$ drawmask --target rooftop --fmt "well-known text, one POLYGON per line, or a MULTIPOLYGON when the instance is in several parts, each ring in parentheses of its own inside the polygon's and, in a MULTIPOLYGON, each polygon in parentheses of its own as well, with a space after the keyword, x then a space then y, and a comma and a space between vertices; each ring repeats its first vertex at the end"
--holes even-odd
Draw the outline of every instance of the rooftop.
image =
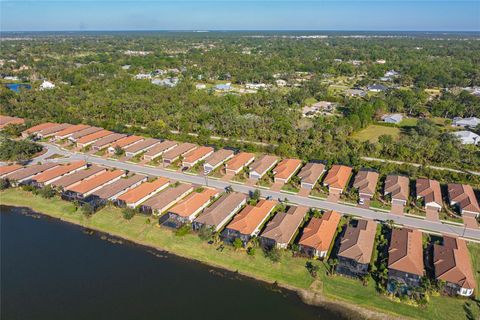
POLYGON ((146 180, 147 176, 141 175, 135 174, 135 175, 125 178, 118 180, 113 183, 103 187, 91 194, 98 197, 101 199, 108 199, 112 197, 138 183, 142 181, 146 180))
POLYGON ((360 170, 355 177, 354 183, 353 186, 359 190, 359 193, 369 194, 374 195, 376 191, 377 182, 378 182, 379 175, 377 172, 365 170, 360 170))
POLYGON ((205 163, 211 165, 211 166, 215 166, 221 163, 230 157, 235 153, 231 150, 225 149, 221 149, 215 152, 207 158, 206 157, 205 163))
POLYGON ((70 137, 71 138, 75 140, 83 137, 98 131, 102 131, 103 129, 99 127, 95 127, 89 126, 88 127, 84 129, 73 133, 70 137))
POLYGON ((271 239, 279 243, 289 243, 295 234, 298 228, 305 217, 309 208, 301 206, 296 207, 292 205, 287 212, 283 212, 277 213, 271 221, 267 225, 261 236, 267 238, 271 239))
POLYGON ((60 137, 62 137, 73 134, 73 133, 81 131, 90 127, 90 126, 82 124, 77 124, 79 125, 74 125, 64 129, 60 131, 55 133, 55 136, 60 137))
POLYGON ((393 229, 389 249, 388 268, 416 275, 423 276, 423 256, 422 235, 421 231, 404 228, 402 229, 393 229))
POLYGON ((341 189, 343 190, 348 182, 352 169, 351 167, 340 165, 333 165, 331 169, 328 172, 323 182, 325 186, 326 185, 333 188, 341 189))
POLYGON ((98 140, 99 139, 112 134, 114 133, 108 130, 101 130, 96 132, 95 132, 82 137, 77 140, 78 145, 79 144, 83 144, 98 140))
POLYGON ((64 188, 74 184, 85 179, 94 175, 96 175, 103 171, 106 171, 106 168, 93 165, 87 169, 86 170, 82 170, 61 178, 52 183, 52 186, 64 188))
POLYGON ((417 197, 423 197, 426 204, 433 202, 437 204, 441 207, 443 203, 442 199, 440 183, 435 180, 421 178, 416 180, 416 193, 417 197))
POLYGON ((292 175, 293 175, 298 168, 299 168, 302 163, 302 161, 298 159, 284 159, 275 167, 273 171, 275 175, 275 178, 283 179, 287 179, 292 175))
POLYGON ((175 141, 165 140, 160 143, 154 146, 148 150, 145 154, 145 156, 154 156, 160 154, 179 144, 175 141))
POLYGON ((374 247, 377 223, 371 220, 357 220, 355 224, 348 225, 341 240, 338 255, 346 258, 351 259, 363 264, 369 264, 371 260, 374 247))
POLYGON ((275 207, 278 203, 276 201, 268 200, 260 200, 256 206, 247 205, 240 213, 236 215, 232 221, 228 224, 227 228, 232 230, 236 230, 242 234, 249 235, 253 233, 260 225, 266 218, 275 207))
POLYGON ((150 194, 164 187, 169 184, 169 180, 162 177, 160 177, 152 182, 145 182, 138 186, 132 189, 118 197, 118 200, 124 201, 126 203, 136 203, 150 194))
POLYGON ((201 192, 194 192, 189 195, 168 211, 183 217, 189 217, 198 211, 201 207, 210 202, 212 197, 216 197, 219 193, 219 191, 215 189, 208 188, 204 188, 201 192))
POLYGON ((409 178, 405 176, 393 175, 387 175, 385 182, 385 186, 384 188, 385 194, 391 194, 392 199, 396 199, 403 200, 407 201, 409 196, 409 178))
POLYGON ((278 161, 278 157, 270 155, 263 155, 263 156, 254 161, 250 166, 250 172, 264 173, 266 171, 274 164, 278 161))
POLYGON ((125 149, 125 152, 134 153, 140 152, 146 149, 148 149, 157 144, 160 143, 160 140, 151 138, 148 138, 144 140, 134 144, 130 146, 125 149))
POLYGON ((448 187, 448 193, 450 201, 457 203, 461 210, 463 210, 480 213, 480 208, 473 189, 470 185, 460 184, 448 184, 447 189, 448 187))
POLYGON ((132 144, 140 141, 145 139, 143 137, 134 135, 132 135, 120 139, 116 141, 112 144, 112 147, 117 147, 117 146, 121 148, 128 146, 132 144))
POLYGON ((211 147, 203 146, 199 146, 201 147, 196 148, 189 152, 184 156, 183 162, 188 163, 193 163, 211 153, 215 150, 211 147))
POLYGON ((304 229, 299 244, 305 246, 313 248, 319 251, 328 251, 336 233, 337 227, 340 221, 341 216, 338 212, 334 211, 325 212, 321 218, 312 218, 304 229))
POLYGON ((245 194, 234 192, 230 193, 226 193, 221 197, 214 203, 203 212, 195 221, 210 226, 217 226, 221 223, 241 204, 246 202, 247 197, 245 194))
POLYGON ((165 209, 165 207, 174 201, 179 197, 184 194, 188 192, 193 191, 193 186, 189 184, 180 184, 175 187, 171 187, 165 190, 144 202, 143 205, 151 207, 152 209, 161 210, 165 209))
POLYGON ((181 144, 168 151, 163 154, 163 158, 166 159, 174 159, 196 148, 197 147, 195 144, 191 143, 181 143, 181 144))
POLYGON ((76 185, 67 187, 66 190, 74 192, 81 194, 84 194, 90 191, 107 183, 112 180, 120 177, 126 173, 122 170, 114 170, 112 171, 107 171, 100 174, 96 176, 88 178, 76 185))
POLYGON ((299 178, 301 178, 302 183, 308 183, 312 184, 316 183, 323 173, 324 173, 325 169, 325 165, 321 163, 307 163, 301 170, 298 175, 299 178))
POLYGON ((59 165, 55 163, 46 163, 42 164, 38 164, 26 167, 23 168, 12 172, 6 175, 6 177, 10 180, 22 180, 49 169, 50 169, 55 167, 59 165))
POLYGON ((32 178, 38 183, 42 183, 47 182, 53 179, 64 175, 67 174, 72 171, 77 170, 81 168, 86 166, 87 164, 85 161, 81 160, 80 161, 76 161, 65 165, 61 165, 36 175, 32 178))
POLYGON ((227 168, 235 171, 243 167, 250 161, 256 157, 253 153, 241 152, 237 154, 231 159, 226 163, 227 168))

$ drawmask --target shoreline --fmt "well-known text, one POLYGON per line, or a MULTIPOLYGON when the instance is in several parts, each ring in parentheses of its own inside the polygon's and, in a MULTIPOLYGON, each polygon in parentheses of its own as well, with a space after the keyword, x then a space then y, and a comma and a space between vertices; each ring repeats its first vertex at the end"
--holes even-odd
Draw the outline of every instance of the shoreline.
MULTIPOLYGON (((132 245, 165 253, 221 270, 237 274, 271 286, 277 286, 283 290, 287 290, 297 295, 303 303, 316 307, 320 307, 337 312, 348 319, 406 319, 400 316, 394 316, 378 311, 368 309, 343 300, 335 300, 327 297, 321 293, 313 290, 296 287, 282 282, 272 281, 256 274, 230 269, 210 261, 208 262, 193 258, 187 255, 182 254, 179 252, 174 252, 153 244, 109 231, 79 223, 47 213, 36 210, 30 206, 11 204, 5 204, 0 201, 1 205, 19 208, 25 208, 42 217, 54 220, 92 231, 101 237, 104 235, 108 237, 122 240, 127 242, 132 245)), ((120 242, 112 242, 118 244, 124 244, 120 242)), ((111 241, 107 237, 106 241, 111 241)))

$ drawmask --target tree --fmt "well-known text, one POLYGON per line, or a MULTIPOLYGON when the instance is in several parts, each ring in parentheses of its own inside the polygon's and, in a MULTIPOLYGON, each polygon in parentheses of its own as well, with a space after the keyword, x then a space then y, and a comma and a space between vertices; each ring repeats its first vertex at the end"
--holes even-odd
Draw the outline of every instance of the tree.
POLYGON ((126 220, 130 220, 135 216, 136 212, 136 210, 131 208, 125 207, 122 211, 123 218, 126 220))
POLYGON ((121 149, 121 147, 117 145, 116 147, 115 145, 115 149, 114 153, 116 156, 120 156, 124 154, 124 151, 122 147, 121 149))
POLYGON ((316 278, 319 270, 321 268, 318 265, 314 264, 310 261, 307 261, 305 266, 307 270, 313 278, 316 278))
POLYGON ((235 238, 234 242, 233 240, 233 245, 235 249, 236 250, 237 250, 243 247, 243 243, 241 239, 239 238, 235 238))
POLYGON ((4 178, 0 179, 0 190, 4 190, 10 187, 10 183, 8 179, 2 179, 4 178))
POLYGON ((212 227, 209 227, 203 224, 199 230, 199 231, 198 235, 200 239, 207 241, 211 239, 213 235, 214 231, 212 227))

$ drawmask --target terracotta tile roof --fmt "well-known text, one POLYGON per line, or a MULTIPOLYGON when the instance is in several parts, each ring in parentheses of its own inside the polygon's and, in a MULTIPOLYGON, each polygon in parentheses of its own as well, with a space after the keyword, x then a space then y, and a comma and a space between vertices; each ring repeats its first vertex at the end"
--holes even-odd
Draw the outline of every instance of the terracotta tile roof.
POLYGON ((334 239, 338 225, 340 221, 341 216, 338 212, 334 211, 325 212, 321 218, 313 218, 309 221, 308 225, 304 228, 303 233, 299 242, 300 245, 310 247, 322 252, 324 251, 328 251, 334 239))
POLYGON ((10 173, 5 176, 10 180, 22 180, 28 178, 44 171, 55 167, 59 165, 55 163, 45 163, 43 164, 38 164, 25 167, 22 169, 17 170, 10 173))
POLYGON ((207 158, 205 160, 205 164, 207 164, 213 167, 214 167, 225 161, 230 158, 235 154, 232 150, 225 149, 221 149, 215 152, 207 158))
POLYGON ((196 220, 194 221, 208 226, 221 227, 221 223, 225 221, 232 213, 234 210, 246 202, 247 197, 245 194, 234 192, 231 193, 226 193, 219 199, 204 211, 196 220))
POLYGON ((83 144, 98 140, 99 139, 112 134, 114 133, 108 130, 101 130, 82 137, 77 140, 77 144, 83 144))
POLYGON ((111 144, 118 140, 123 138, 127 136, 125 134, 113 133, 100 139, 95 142, 94 141, 93 148, 99 148, 106 147, 111 144))
POLYGON ((6 175, 13 172, 18 170, 24 167, 22 165, 14 164, 13 165, 9 165, 3 166, 0 167, 0 176, 6 175))
POLYGON ((364 264, 369 264, 371 260, 374 247, 377 225, 378 224, 371 220, 357 220, 355 224, 348 225, 341 240, 338 255, 358 262, 364 264))
POLYGON ((168 151, 163 154, 163 159, 172 160, 173 160, 186 153, 198 147, 194 144, 190 143, 183 143, 179 145, 168 151))
POLYGON ((3 128, 7 126, 8 125, 21 125, 25 123, 25 120, 21 118, 16 117, 6 116, 0 115, 0 128, 3 128))
POLYGON ((196 213, 201 207, 210 202, 212 197, 215 197, 219 195, 219 190, 209 188, 205 188, 200 192, 194 192, 190 194, 169 210, 169 212, 173 213, 181 217, 189 217, 196 213))
POLYGON ((451 203, 457 203, 462 211, 464 210, 476 213, 480 213, 480 208, 473 189, 470 185, 460 184, 448 184, 448 192, 449 198, 451 203))
POLYGON ((99 127, 95 127, 89 126, 88 127, 84 129, 73 133, 69 138, 75 140, 79 139, 83 137, 99 131, 102 131, 103 129, 99 127))
POLYGON ((409 178, 405 176, 393 175, 388 175, 385 181, 384 194, 391 194, 392 199, 397 199, 407 201, 409 196, 409 178))
POLYGON ((96 191, 91 194, 98 197, 101 199, 109 199, 114 196, 125 190, 125 191, 135 185, 147 179, 147 177, 143 175, 134 174, 134 175, 129 177, 120 179, 113 183, 105 186, 96 191))
POLYGON ((331 169, 328 172, 323 182, 324 185, 328 185, 329 187, 343 190, 348 182, 352 169, 351 167, 340 165, 333 165, 331 169))
POLYGON ((162 177, 160 177, 152 182, 146 182, 130 190, 117 198, 121 200, 128 204, 131 203, 136 203, 150 194, 154 193, 160 189, 165 188, 169 184, 169 180, 162 177))
POLYGON ((358 189, 359 193, 363 194, 374 195, 376 191, 377 182, 378 182, 379 175, 377 172, 366 170, 360 170, 355 177, 354 183, 353 186, 358 189))
POLYGON ((53 127, 57 125, 57 123, 48 122, 46 123, 38 124, 38 125, 31 127, 22 132, 24 134, 30 134, 38 132, 47 128, 53 127))
POLYGON ((273 170, 274 176, 275 178, 284 179, 288 179, 298 170, 302 163, 302 161, 298 159, 283 159, 273 170))
POLYGON ((90 127, 90 126, 83 124, 77 124, 79 125, 74 125, 64 129, 56 133, 55 134, 56 137, 64 137, 86 129, 90 127))
POLYGON ((242 234, 249 235, 253 234, 257 228, 261 225, 278 203, 276 201, 268 200, 260 200, 256 206, 247 205, 240 213, 236 215, 232 221, 227 226, 228 229, 235 230, 242 234))
POLYGON ((65 188, 69 186, 73 185, 79 182, 92 176, 98 175, 102 172, 106 171, 106 168, 94 165, 88 168, 89 169, 79 171, 67 176, 65 176, 53 182, 51 185, 56 187, 65 188))
POLYGON ((148 138, 144 140, 134 144, 130 146, 125 149, 125 152, 130 153, 135 153, 142 152, 151 148, 161 142, 159 141, 161 140, 150 138, 148 138))
POLYGON ((298 176, 301 180, 302 184, 303 183, 315 184, 324 172, 325 170, 325 165, 321 163, 307 163, 301 170, 298 175, 298 176))
POLYGON ((115 179, 120 177, 126 173, 122 170, 116 170, 112 171, 107 171, 100 174, 96 176, 88 178, 84 180, 78 184, 65 188, 66 190, 74 192, 81 194, 84 194, 96 188, 106 184, 115 179))
POLYGON ((278 161, 278 157, 270 155, 263 155, 263 156, 255 160, 250 166, 250 172, 255 172, 261 174, 265 173, 266 171, 278 161))
POLYGON ((171 205, 177 199, 183 195, 189 192, 193 191, 193 186, 189 184, 179 184, 178 186, 169 188, 165 190, 144 202, 142 206, 147 206, 155 210, 165 210, 167 206, 171 205))
POLYGON ((278 243, 283 244, 288 244, 292 239, 303 220, 309 208, 301 206, 296 207, 292 205, 287 212, 281 212, 276 214, 273 218, 267 225, 264 231, 262 232, 261 237, 272 239, 278 243))
POLYGON ((440 183, 438 181, 434 180, 421 178, 416 180, 416 193, 417 197, 423 197, 426 204, 433 202, 437 204, 441 207, 443 203, 442 199, 440 183))
POLYGON ((112 144, 113 149, 114 148, 118 146, 118 147, 123 148, 127 146, 131 145, 137 142, 144 140, 144 138, 140 136, 132 135, 131 135, 118 140, 112 144))
POLYGON ((389 249, 388 268, 416 275, 423 276, 424 271, 423 256, 422 235, 421 231, 404 228, 402 229, 393 229, 389 249))
POLYGON ((193 163, 203 158, 212 153, 213 153, 214 149, 211 147, 203 146, 201 146, 185 154, 183 161, 185 163, 193 163))
POLYGON ((67 123, 63 123, 61 124, 57 124, 56 126, 52 126, 44 129, 40 132, 44 137, 55 134, 56 133, 65 129, 72 127, 72 125, 67 123))
POLYGON ((34 180, 38 183, 44 183, 56 178, 60 177, 68 173, 86 166, 87 164, 85 161, 81 160, 79 161, 71 162, 71 163, 64 165, 58 166, 49 170, 43 172, 34 176, 31 180, 34 180))
POLYGON ((233 158, 226 163, 226 168, 236 171, 242 168, 256 157, 253 153, 239 152, 241 153, 236 154, 233 158))
POLYGON ((165 140, 150 149, 145 153, 145 156, 150 157, 152 157, 163 154, 165 152, 178 145, 178 142, 175 141, 165 140))
POLYGON ((465 240, 454 237, 445 236, 443 240, 443 245, 434 244, 433 254, 433 258, 435 274, 436 279, 440 279, 451 283, 458 284, 461 288, 472 289, 476 289, 476 283, 469 254, 465 240))

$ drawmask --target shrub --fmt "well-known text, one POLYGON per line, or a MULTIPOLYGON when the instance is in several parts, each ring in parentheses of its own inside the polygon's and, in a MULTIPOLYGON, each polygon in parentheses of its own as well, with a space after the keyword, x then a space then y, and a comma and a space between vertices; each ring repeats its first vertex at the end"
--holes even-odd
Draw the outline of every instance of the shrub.
POLYGON ((265 256, 266 257, 275 263, 279 262, 281 258, 280 250, 278 248, 274 247, 269 250, 265 250, 264 252, 265 256))
POLYGON ((204 225, 202 225, 202 226, 199 230, 199 231, 198 235, 200 239, 207 241, 211 239, 213 235, 213 229, 204 225))
POLYGON ((251 256, 254 256, 256 251, 257 250, 253 247, 249 247, 247 250, 247 254, 251 256))
POLYGON ((175 235, 178 236, 184 236, 190 233, 191 227, 189 224, 185 224, 183 225, 175 231, 175 235))
POLYGON ((239 249, 243 247, 243 243, 241 239, 240 238, 236 238, 233 242, 233 245, 235 249, 239 249))
POLYGON ((42 197, 48 199, 52 198, 56 195, 56 191, 50 186, 46 186, 38 191, 38 194, 42 197))
POLYGON ((81 205, 81 210, 82 214, 88 218, 92 216, 93 215, 95 211, 93 206, 92 206, 88 203, 83 203, 85 204, 81 205))
POLYGON ((136 212, 134 209, 130 208, 124 208, 122 211, 123 218, 127 220, 130 220, 135 216, 136 212))
POLYGON ((0 179, 0 190, 4 190, 10 187, 10 183, 8 179, 0 179))

